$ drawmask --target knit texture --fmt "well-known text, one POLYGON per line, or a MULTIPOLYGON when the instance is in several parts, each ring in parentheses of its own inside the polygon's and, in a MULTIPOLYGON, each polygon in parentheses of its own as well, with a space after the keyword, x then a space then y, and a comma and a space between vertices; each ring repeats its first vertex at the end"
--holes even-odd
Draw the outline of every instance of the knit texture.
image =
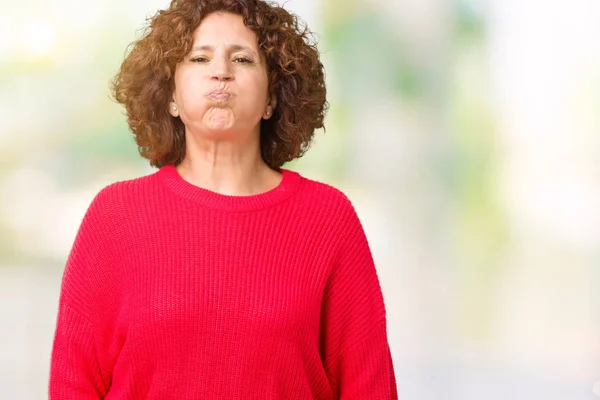
POLYGON ((200 188, 185 181, 171 164, 147 176, 109 185, 98 193, 83 218, 64 270, 52 353, 49 386, 50 399, 228 399, 261 400, 398 399, 386 328, 386 312, 377 273, 363 228, 350 201, 340 190, 283 168, 280 185, 268 192, 247 196, 228 196, 200 188))

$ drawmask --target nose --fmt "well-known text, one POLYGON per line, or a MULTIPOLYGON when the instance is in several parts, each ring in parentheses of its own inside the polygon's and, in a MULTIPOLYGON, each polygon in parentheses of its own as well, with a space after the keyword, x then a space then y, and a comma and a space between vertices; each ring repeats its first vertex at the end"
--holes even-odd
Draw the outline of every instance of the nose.
POLYGON ((229 61, 226 57, 215 57, 213 61, 213 68, 211 72, 211 79, 219 81, 229 81, 233 80, 233 70, 232 72, 233 67, 229 61))

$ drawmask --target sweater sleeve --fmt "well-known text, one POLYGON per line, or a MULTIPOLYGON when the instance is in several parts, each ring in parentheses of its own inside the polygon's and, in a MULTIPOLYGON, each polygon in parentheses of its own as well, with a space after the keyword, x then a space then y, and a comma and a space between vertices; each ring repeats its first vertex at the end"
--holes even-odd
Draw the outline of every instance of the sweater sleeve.
POLYGON ((94 307, 91 291, 91 271, 102 256, 106 241, 106 228, 102 216, 103 210, 102 192, 99 193, 89 207, 78 230, 74 243, 68 257, 62 279, 57 319, 50 363, 49 399, 82 399, 102 399, 106 394, 107 383, 103 378, 97 354, 95 328, 93 323, 94 307))
POLYGON ((325 288, 321 321, 321 334, 320 349, 324 362, 325 369, 335 397, 344 400, 362 399, 381 400, 394 400, 398 397, 394 372, 386 329, 386 312, 379 280, 365 233, 353 206, 346 200, 341 215, 338 257, 325 288))

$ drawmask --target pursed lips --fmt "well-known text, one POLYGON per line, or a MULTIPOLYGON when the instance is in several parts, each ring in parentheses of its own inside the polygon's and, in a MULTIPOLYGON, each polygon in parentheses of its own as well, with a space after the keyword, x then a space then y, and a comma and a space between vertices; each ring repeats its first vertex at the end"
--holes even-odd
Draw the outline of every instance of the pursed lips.
POLYGON ((207 94, 207 97, 212 100, 219 101, 225 100, 231 97, 231 95, 229 92, 222 90, 213 90, 207 94))

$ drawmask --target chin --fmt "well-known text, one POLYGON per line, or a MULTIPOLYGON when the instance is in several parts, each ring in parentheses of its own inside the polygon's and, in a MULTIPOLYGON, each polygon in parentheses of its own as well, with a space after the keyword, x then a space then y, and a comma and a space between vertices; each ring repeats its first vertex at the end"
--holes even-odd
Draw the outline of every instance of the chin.
POLYGON ((210 125, 205 125, 198 131, 203 132, 203 135, 209 138, 221 139, 231 137, 235 137, 237 132, 238 132, 232 124, 208 124, 210 125))
POLYGON ((229 125, 212 125, 207 127, 208 132, 222 133, 220 134, 232 133, 233 135, 233 126, 229 125))

